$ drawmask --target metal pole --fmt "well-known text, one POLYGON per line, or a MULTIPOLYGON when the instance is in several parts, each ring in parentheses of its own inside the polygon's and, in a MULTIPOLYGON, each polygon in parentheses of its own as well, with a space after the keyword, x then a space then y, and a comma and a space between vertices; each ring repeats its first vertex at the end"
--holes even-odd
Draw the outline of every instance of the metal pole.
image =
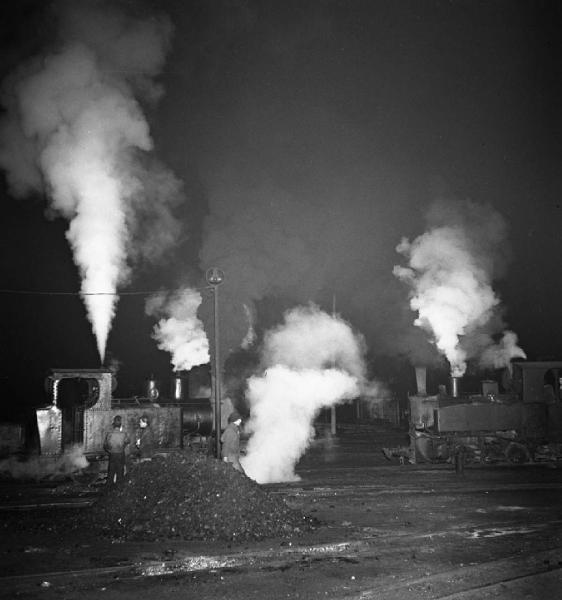
POLYGON ((212 267, 206 271, 206 279, 208 284, 212 287, 214 303, 214 398, 215 426, 215 450, 216 458, 220 460, 221 454, 221 390, 219 339, 219 321, 218 298, 218 286, 224 281, 224 274, 222 270, 216 267, 212 267))
POLYGON ((214 338, 215 374, 214 399, 215 409, 215 426, 216 458, 221 459, 221 400, 220 365, 219 340, 219 323, 218 300, 218 285, 213 286, 214 296, 214 338))
MULTIPOLYGON (((332 435, 336 435, 337 430, 336 419, 336 407, 335 405, 331 407, 330 416, 330 430, 332 435)), ((335 318, 336 316, 336 297, 334 293, 333 297, 332 310, 332 317, 335 318)), ((332 367, 335 367, 335 359, 332 364, 332 367)))

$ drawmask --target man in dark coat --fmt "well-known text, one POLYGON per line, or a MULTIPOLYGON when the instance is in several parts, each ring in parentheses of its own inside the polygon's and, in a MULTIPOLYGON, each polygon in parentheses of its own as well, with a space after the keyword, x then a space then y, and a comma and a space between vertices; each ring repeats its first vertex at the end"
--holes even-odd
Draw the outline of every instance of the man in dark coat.
POLYGON ((154 434, 149 422, 149 416, 143 413, 139 420, 139 428, 137 432, 135 444, 137 449, 137 456, 142 461, 151 459, 153 454, 155 445, 154 438, 154 434))
POLYGON ((106 434, 104 445, 104 449, 109 455, 107 482, 111 487, 120 483, 124 480, 126 469, 126 457, 125 450, 130 441, 129 436, 123 431, 121 415, 116 415, 113 420, 112 430, 106 434))
POLYGON ((235 410, 228 416, 228 424, 221 437, 222 447, 221 451, 223 460, 231 464, 237 470, 242 473, 245 473, 239 459, 240 453, 240 427, 242 419, 239 413, 235 410))

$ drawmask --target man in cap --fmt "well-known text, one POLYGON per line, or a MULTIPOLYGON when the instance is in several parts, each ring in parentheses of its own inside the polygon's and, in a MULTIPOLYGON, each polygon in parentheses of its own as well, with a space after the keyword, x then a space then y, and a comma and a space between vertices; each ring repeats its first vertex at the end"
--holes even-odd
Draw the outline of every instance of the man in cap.
POLYGON ((112 430, 106 434, 104 445, 104 449, 109 455, 107 482, 111 487, 120 483, 124 480, 126 469, 126 459, 125 450, 130 441, 129 436, 123 431, 121 415, 116 415, 113 420, 112 426, 112 430))
POLYGON ((245 474, 244 470, 239 460, 240 452, 240 426, 242 422, 241 415, 235 410, 228 416, 228 424, 221 437, 222 449, 222 457, 224 461, 230 463, 238 471, 245 474))
POLYGON ((137 456, 142 461, 151 460, 154 450, 154 436, 152 428, 150 426, 149 418, 147 414, 143 414, 139 420, 139 429, 137 430, 135 443, 137 450, 137 456))

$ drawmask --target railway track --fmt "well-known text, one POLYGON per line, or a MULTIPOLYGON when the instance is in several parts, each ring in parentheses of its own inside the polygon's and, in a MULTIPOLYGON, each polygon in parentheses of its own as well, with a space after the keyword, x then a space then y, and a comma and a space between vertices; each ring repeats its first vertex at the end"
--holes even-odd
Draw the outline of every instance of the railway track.
POLYGON ((562 580, 559 570, 531 574, 502 581, 497 583, 470 589, 439 597, 437 600, 485 600, 492 597, 496 600, 501 597, 512 600, 519 598, 531 599, 556 598, 559 593, 562 586, 562 580))
MULTIPOLYGON (((57 582, 115 576, 125 579, 171 575, 183 575, 198 572, 215 572, 225 569, 231 572, 284 570, 307 561, 317 564, 323 561, 346 560, 365 564, 383 559, 392 564, 405 549, 416 552, 428 540, 463 538, 474 538, 473 531, 479 531, 476 524, 465 524, 462 530, 452 528, 429 532, 393 533, 387 529, 365 531, 361 538, 345 540, 345 533, 342 529, 342 541, 313 545, 296 545, 259 551, 244 550, 239 552, 214 555, 198 555, 188 551, 175 553, 172 559, 156 560, 153 555, 130 556, 127 560, 113 566, 39 572, 0 577, 0 589, 9 586, 12 590, 30 585, 36 585, 42 581, 57 582)), ((431 572, 421 577, 400 573, 400 583, 396 583, 396 575, 378 576, 376 585, 348 600, 408 600, 412 598, 466 598, 455 594, 467 594, 480 590, 493 590, 510 582, 525 581, 551 573, 558 582, 562 582, 562 546, 538 552, 519 553, 494 560, 469 563, 453 569, 431 572)), ((486 531, 481 531, 481 538, 543 534, 545 523, 529 523, 524 531, 509 522, 489 523, 486 531)), ((562 520, 549 523, 550 528, 562 528, 562 520)))
MULTIPOLYGON (((291 573, 289 579, 308 577, 311 585, 326 585, 331 597, 349 600, 484 600, 491 598, 539 600, 559 597, 562 586, 562 521, 555 507, 560 505, 562 484, 556 471, 532 472, 513 470, 496 472, 480 471, 464 479, 455 477, 455 473, 429 469, 409 471, 384 467, 367 469, 337 470, 327 476, 307 479, 292 484, 267 486, 271 492, 318 511, 334 523, 329 544, 312 546, 300 545, 296 539, 292 547, 276 546, 269 552, 242 549, 223 554, 189 552, 189 543, 167 558, 162 555, 162 544, 149 554, 127 553, 127 561, 99 563, 91 568, 61 570, 55 565, 43 571, 0 578, 0 598, 14 598, 14 592, 35 590, 44 581, 50 584, 53 597, 57 589, 83 589, 92 594, 96 581, 99 586, 118 579, 125 585, 168 585, 169 575, 179 576, 189 584, 190 577, 197 577, 197 581, 211 582, 217 577, 224 578, 240 590, 260 576, 265 579, 276 573, 291 573), (334 579, 334 572, 349 574, 347 586, 334 579), (11 596, 3 596, 1 591, 10 589, 11 596)), ((73 501, 90 503, 92 496, 63 500, 47 491, 36 490, 36 504, 26 497, 28 507, 60 500, 70 508, 73 501)), ((271 600, 282 597, 272 593, 271 600)))
POLYGON ((390 487, 386 484, 343 484, 339 481, 336 485, 305 487, 278 487, 270 489, 271 493, 282 495, 286 497, 296 496, 317 497, 339 495, 355 496, 359 493, 366 495, 392 495, 409 494, 428 495, 467 494, 514 491, 541 491, 562 490, 562 482, 528 483, 518 483, 494 485, 486 484, 474 484, 469 488, 465 485, 454 483, 437 487, 433 486, 424 488, 414 485, 397 485, 390 487))
POLYGON ((390 578, 382 577, 377 584, 357 595, 350 596, 345 600, 405 600, 425 598, 435 600, 483 600, 488 597, 509 599, 526 598, 536 600, 546 598, 558 598, 562 587, 562 546, 548 550, 526 554, 518 554, 501 559, 475 563, 454 569, 428 574, 422 577, 404 578, 398 584, 390 578))

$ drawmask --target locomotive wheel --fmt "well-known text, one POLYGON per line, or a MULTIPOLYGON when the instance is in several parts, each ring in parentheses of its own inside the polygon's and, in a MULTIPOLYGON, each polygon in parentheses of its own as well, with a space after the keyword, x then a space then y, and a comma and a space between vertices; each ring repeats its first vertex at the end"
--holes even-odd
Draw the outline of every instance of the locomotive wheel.
POLYGON ((522 444, 514 442, 511 442, 507 447, 505 451, 506 458, 512 463, 517 464, 523 464, 530 461, 530 454, 527 448, 522 444))

